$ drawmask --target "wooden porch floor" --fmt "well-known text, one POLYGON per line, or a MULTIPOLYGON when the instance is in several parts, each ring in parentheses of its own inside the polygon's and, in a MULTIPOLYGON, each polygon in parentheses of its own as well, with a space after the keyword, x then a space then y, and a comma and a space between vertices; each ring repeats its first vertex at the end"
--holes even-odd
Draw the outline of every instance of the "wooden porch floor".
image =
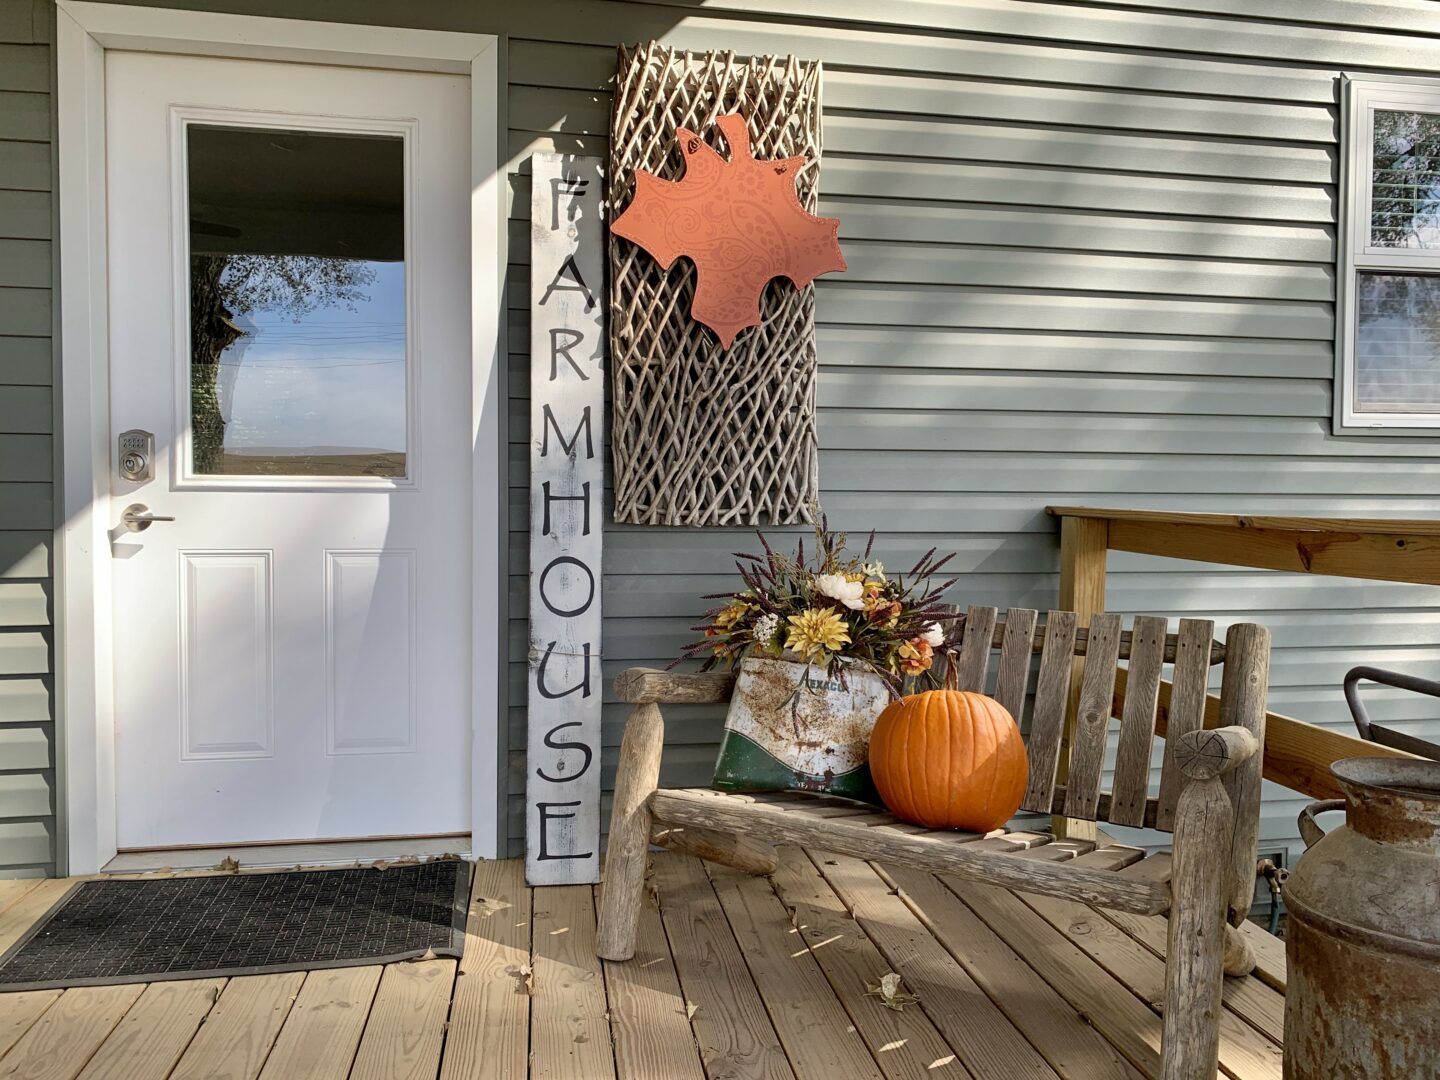
MULTIPOLYGON (((1098 1080, 1157 1076, 1165 920, 1114 913, 817 852, 788 849, 774 879, 756 879, 684 856, 655 855, 654 892, 642 918, 638 956, 626 964, 601 963, 594 957, 595 893, 589 886, 525 889, 520 861, 480 863, 476 870, 464 959, 182 982, 0 994, 0 1076, 38 1080, 227 1080, 323 1078, 577 1078, 855 1080, 880 1077, 1098 1080), (866 985, 893 969, 921 1000, 897 1013, 866 993, 866 985)), ((1280 942, 1251 927, 1262 967, 1247 979, 1226 981, 1221 1072, 1238 1080, 1281 1077, 1284 965, 1280 942)), ((0 882, 0 951, 54 903, 67 882, 0 882)))

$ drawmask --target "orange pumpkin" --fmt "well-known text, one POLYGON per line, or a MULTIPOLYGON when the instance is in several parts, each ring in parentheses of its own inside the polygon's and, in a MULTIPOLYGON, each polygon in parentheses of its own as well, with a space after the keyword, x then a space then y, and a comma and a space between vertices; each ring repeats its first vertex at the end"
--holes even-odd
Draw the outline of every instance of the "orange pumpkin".
POLYGON ((932 690, 900 699, 887 707, 875 724, 868 752, 872 777, 885 804, 897 817, 932 828, 950 828, 984 833, 1002 825, 1012 817, 1021 803, 1028 778, 1028 757, 1016 723, 1007 710, 993 699, 977 693, 949 690, 932 690))

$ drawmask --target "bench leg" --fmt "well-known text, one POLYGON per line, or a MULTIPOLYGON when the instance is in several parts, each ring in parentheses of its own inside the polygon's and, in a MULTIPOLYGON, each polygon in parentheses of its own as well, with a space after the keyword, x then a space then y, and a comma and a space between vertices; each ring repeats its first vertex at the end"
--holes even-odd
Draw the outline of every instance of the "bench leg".
POLYGON ((633 956, 643 895, 652 823, 648 800, 658 783, 664 736, 663 720, 659 706, 652 703, 637 704, 628 721, 623 736, 610 822, 597 927, 597 955, 611 961, 625 961, 633 956))
POLYGON ((1227 929, 1224 889, 1234 812, 1219 778, 1188 781, 1178 801, 1174 837, 1173 870, 1171 884, 1173 900, 1169 920, 1167 946, 1166 993, 1163 1010, 1163 1080, 1214 1080, 1217 1074, 1225 938, 1227 929))
POLYGON ((709 861, 723 864, 752 875, 767 876, 774 873, 778 866, 778 855, 773 845, 729 832, 694 826, 661 824, 656 826, 652 839, 653 843, 668 850, 679 851, 709 861))

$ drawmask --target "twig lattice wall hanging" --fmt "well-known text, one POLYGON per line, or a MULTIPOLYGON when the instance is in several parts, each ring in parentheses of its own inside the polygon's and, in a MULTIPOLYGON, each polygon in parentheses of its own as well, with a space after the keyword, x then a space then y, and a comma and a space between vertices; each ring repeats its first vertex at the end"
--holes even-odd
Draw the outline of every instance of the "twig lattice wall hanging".
MULTIPOLYGON (((636 245, 612 234, 609 241, 611 279, 609 330, 613 379, 612 447, 616 521, 640 524, 714 526, 810 522, 818 491, 815 409, 816 360, 813 287, 798 289, 782 278, 771 282, 761 300, 762 325, 743 330, 726 353, 712 332, 690 318, 697 273, 688 258, 675 260, 668 272, 636 245)), ((637 167, 673 181, 686 169, 675 129, 685 127, 727 152, 714 121, 722 114, 739 112, 746 116, 754 158, 806 157, 795 181, 800 203, 811 214, 816 210, 821 148, 820 63, 788 57, 735 58, 733 53, 688 53, 653 44, 620 49, 611 133, 610 206, 616 215, 632 201, 637 167)))

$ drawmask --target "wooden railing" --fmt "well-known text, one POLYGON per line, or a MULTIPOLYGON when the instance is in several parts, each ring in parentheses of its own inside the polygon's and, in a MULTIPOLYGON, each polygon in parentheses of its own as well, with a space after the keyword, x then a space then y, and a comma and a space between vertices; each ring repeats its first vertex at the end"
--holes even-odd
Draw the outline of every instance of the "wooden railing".
MULTIPOLYGON (((1305 518, 1051 506, 1046 511, 1060 520, 1061 562, 1059 609, 1076 611, 1082 620, 1105 609, 1107 554, 1112 550, 1221 564, 1323 575, 1440 585, 1440 522, 1408 520, 1305 518)), ((1317 798, 1336 798, 1341 794, 1327 766, 1343 757, 1411 755, 1270 711, 1267 716, 1264 756, 1264 778, 1317 798)), ((1218 696, 1211 695, 1207 704, 1207 725, 1218 722, 1218 696)), ((1116 687, 1117 705, 1124 700, 1123 674, 1116 687)), ((1162 717, 1169 692, 1169 684, 1161 684, 1162 717)))

